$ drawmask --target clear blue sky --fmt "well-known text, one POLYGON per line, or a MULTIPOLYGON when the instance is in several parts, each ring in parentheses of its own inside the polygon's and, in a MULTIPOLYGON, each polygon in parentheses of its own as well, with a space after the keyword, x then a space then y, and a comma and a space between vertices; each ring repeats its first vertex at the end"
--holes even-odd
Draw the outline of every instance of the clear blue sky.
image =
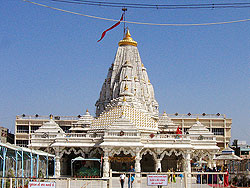
MULTIPOLYGON (((95 42, 100 38, 102 32, 115 22, 97 20, 61 12, 37 6, 18 0, 2 0, 0 5, 0 125, 14 130, 15 116, 23 114, 58 115, 76 115, 83 114, 87 107, 94 116, 96 101, 109 67, 112 63, 118 46, 118 42, 122 39, 122 26, 110 31, 100 43, 95 42)), ((155 96, 159 103, 161 114, 165 109, 167 113, 221 113, 233 119, 232 130, 233 139, 246 140, 250 145, 250 56, 250 22, 223 25, 178 27, 170 26, 152 26, 128 24, 133 38, 137 41, 140 54, 155 90, 155 96)), ((168 10, 128 9, 127 20, 134 21, 162 23, 195 23, 218 22, 250 18, 250 8, 244 9, 217 9, 195 10, 168 10)), ((36 2, 86 14, 116 19, 121 17, 121 9, 63 4, 46 0, 33 0, 36 2)), ((127 2, 168 4, 199 3, 218 3, 218 1, 166 1, 161 0, 135 1, 125 1, 127 2)), ((219 2, 237 2, 232 0, 219 2)), ((241 2, 250 2, 242 0, 241 2)))

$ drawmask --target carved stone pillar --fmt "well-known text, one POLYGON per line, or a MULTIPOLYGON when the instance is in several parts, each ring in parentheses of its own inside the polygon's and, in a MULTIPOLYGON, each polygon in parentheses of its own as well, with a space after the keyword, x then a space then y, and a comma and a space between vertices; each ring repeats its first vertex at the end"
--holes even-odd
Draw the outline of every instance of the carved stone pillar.
POLYGON ((187 177, 186 175, 187 181, 187 187, 190 188, 191 188, 191 162, 190 164, 191 160, 191 151, 187 150, 189 151, 186 151, 185 156, 185 160, 184 158, 185 162, 185 171, 183 172, 187 173, 187 177))
POLYGON ((216 167, 216 160, 214 160, 216 156, 214 152, 212 155, 212 167, 216 167))
POLYGON ((140 154, 140 150, 138 149, 136 149, 136 154, 135 163, 135 167, 136 177, 140 177, 141 168, 140 161, 141 159, 140 154))
POLYGON ((56 177, 60 177, 61 168, 60 159, 60 148, 58 147, 59 148, 54 148, 55 152, 55 172, 54 176, 56 177))
POLYGON ((104 149, 104 154, 103 161, 104 159, 103 164, 103 177, 109 177, 110 166, 109 162, 109 158, 107 157, 109 157, 109 153, 108 149, 104 149))
POLYGON ((155 170, 157 173, 159 168, 161 173, 162 170, 161 165, 161 159, 157 159, 156 162, 156 168, 155 170))

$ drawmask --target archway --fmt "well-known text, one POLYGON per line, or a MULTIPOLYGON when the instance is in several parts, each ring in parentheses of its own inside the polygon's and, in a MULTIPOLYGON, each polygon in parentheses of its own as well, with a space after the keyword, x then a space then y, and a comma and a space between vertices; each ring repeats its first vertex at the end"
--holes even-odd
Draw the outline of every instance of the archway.
POLYGON ((120 154, 116 154, 112 157, 109 157, 110 162, 112 171, 124 172, 128 171, 131 165, 133 165, 134 168, 135 162, 135 157, 134 157, 130 154, 125 155, 123 151, 122 150, 120 154))
MULTIPOLYGON (((71 160, 75 158, 80 156, 85 158, 85 154, 83 150, 80 148, 65 148, 60 154, 61 160, 60 158, 61 168, 61 175, 64 176, 71 176, 71 160)), ((81 166, 85 165, 84 162, 79 162, 73 165, 76 165, 76 167, 75 169, 81 168, 81 166)))
POLYGON ((183 171, 183 164, 182 166, 183 162, 183 156, 181 155, 176 156, 173 152, 172 154, 168 156, 169 155, 165 155, 162 160, 161 163, 162 172, 167 172, 168 170, 175 171, 183 171))
MULTIPOLYGON (((61 165, 61 175, 64 176, 71 176, 71 160, 79 156, 80 155, 77 155, 73 153, 68 154, 64 153, 63 156, 62 156, 60 161, 61 165)), ((79 168, 80 165, 82 165, 77 163, 75 168, 79 168)))
POLYGON ((155 172, 155 160, 152 154, 147 153, 143 155, 141 161, 140 160, 141 166, 141 172, 155 172))

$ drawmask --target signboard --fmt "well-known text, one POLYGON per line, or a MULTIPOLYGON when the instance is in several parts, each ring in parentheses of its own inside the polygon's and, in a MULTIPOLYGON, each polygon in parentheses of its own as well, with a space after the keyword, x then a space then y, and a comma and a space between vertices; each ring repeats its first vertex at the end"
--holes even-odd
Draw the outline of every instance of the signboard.
POLYGON ((167 186, 168 184, 168 175, 147 175, 147 182, 148 186, 154 186, 158 185, 167 186))
POLYGON ((29 188, 56 188, 56 183, 54 182, 38 182, 32 181, 34 182, 29 182, 28 187, 29 188))

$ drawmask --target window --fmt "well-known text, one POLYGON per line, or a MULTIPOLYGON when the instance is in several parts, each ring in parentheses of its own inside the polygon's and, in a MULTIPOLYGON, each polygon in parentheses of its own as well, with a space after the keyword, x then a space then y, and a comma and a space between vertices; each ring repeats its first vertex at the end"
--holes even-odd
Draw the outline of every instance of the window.
POLYGON ((249 151, 241 151, 241 155, 249 155, 249 151))
POLYGON ((70 131, 68 130, 72 127, 70 126, 60 126, 63 130, 65 133, 69 133, 70 131))
POLYGON ((17 133, 29 133, 29 127, 24 125, 17 125, 17 133))
POLYGON ((214 135, 224 135, 224 128, 212 128, 212 133, 213 131, 214 135))
POLYGON ((16 140, 16 145, 22 147, 27 147, 28 143, 28 140, 16 140))
POLYGON ((31 126, 31 133, 33 133, 38 129, 39 129, 40 126, 31 126))

